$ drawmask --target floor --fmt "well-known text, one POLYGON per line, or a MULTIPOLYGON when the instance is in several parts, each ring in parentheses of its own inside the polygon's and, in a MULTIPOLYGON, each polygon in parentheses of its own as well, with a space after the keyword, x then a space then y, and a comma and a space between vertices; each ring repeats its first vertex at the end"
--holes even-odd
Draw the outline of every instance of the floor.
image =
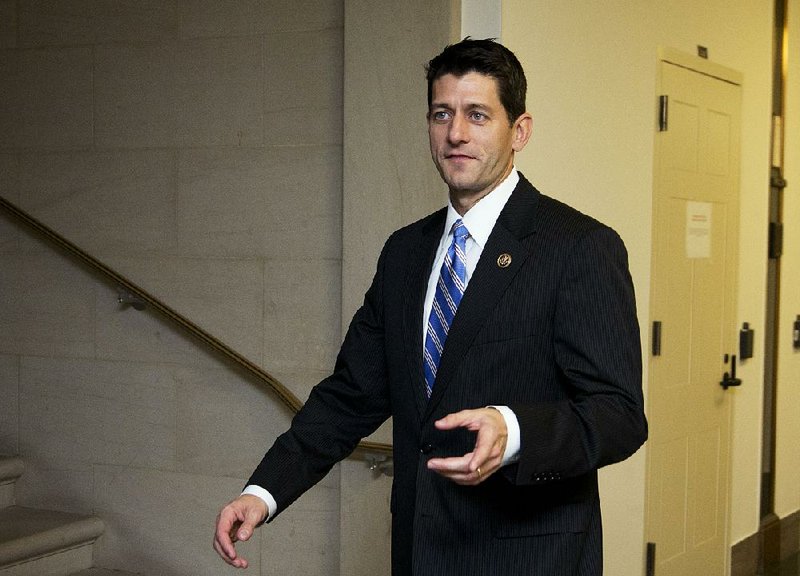
POLYGON ((793 556, 788 558, 776 566, 764 572, 764 576, 800 576, 800 554, 796 554, 793 556))

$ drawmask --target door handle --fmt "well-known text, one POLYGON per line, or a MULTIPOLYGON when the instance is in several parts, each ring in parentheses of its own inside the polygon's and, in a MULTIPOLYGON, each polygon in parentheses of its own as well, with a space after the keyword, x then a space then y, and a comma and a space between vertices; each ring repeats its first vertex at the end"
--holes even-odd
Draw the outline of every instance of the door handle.
POLYGON ((729 372, 725 372, 722 379, 720 383, 724 390, 726 390, 730 387, 736 387, 741 386, 742 380, 736 377, 736 355, 731 355, 731 370, 729 374, 729 372))

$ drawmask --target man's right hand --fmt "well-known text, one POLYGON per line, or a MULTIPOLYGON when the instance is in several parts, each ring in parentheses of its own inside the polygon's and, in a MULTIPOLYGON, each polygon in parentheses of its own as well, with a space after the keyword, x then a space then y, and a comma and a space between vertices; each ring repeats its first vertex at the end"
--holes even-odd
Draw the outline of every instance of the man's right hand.
POLYGON ((247 560, 237 555, 235 548, 235 541, 247 541, 252 535, 256 527, 262 523, 268 516, 268 508, 265 502, 256 496, 245 494, 232 501, 222 509, 217 518, 215 535, 213 546, 216 551, 225 562, 237 568, 247 568, 248 564, 247 560))

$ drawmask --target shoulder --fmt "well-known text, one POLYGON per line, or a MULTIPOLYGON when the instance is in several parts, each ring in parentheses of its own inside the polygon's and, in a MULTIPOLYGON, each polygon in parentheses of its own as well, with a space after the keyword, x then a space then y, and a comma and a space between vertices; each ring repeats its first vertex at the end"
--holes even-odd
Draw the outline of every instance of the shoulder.
POLYGON ((386 246, 407 246, 411 244, 416 244, 432 234, 438 238, 442 233, 447 211, 445 207, 416 221, 406 225, 394 231, 388 238, 386 242, 386 246))
POLYGON ((589 236, 596 236, 620 239, 617 233, 609 226, 589 215, 563 202, 541 192, 522 177, 520 183, 514 195, 522 198, 516 201, 523 209, 512 211, 524 219, 525 223, 518 223, 529 232, 543 239, 550 239, 563 242, 571 240, 577 242, 589 236))
POLYGON ((554 228, 566 233, 571 233, 580 235, 592 230, 609 227, 595 218, 581 211, 574 207, 547 195, 540 194, 540 209, 537 215, 540 225, 544 228, 554 228))

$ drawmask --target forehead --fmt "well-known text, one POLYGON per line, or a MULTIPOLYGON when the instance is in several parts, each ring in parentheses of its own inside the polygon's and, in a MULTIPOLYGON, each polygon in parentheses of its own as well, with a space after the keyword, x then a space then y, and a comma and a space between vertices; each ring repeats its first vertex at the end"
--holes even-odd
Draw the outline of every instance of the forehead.
POLYGON ((492 107, 501 105, 499 97, 497 80, 493 77, 476 72, 469 72, 460 76, 448 73, 438 78, 432 83, 431 97, 431 105, 449 105, 466 103, 472 105, 479 104, 492 107))

